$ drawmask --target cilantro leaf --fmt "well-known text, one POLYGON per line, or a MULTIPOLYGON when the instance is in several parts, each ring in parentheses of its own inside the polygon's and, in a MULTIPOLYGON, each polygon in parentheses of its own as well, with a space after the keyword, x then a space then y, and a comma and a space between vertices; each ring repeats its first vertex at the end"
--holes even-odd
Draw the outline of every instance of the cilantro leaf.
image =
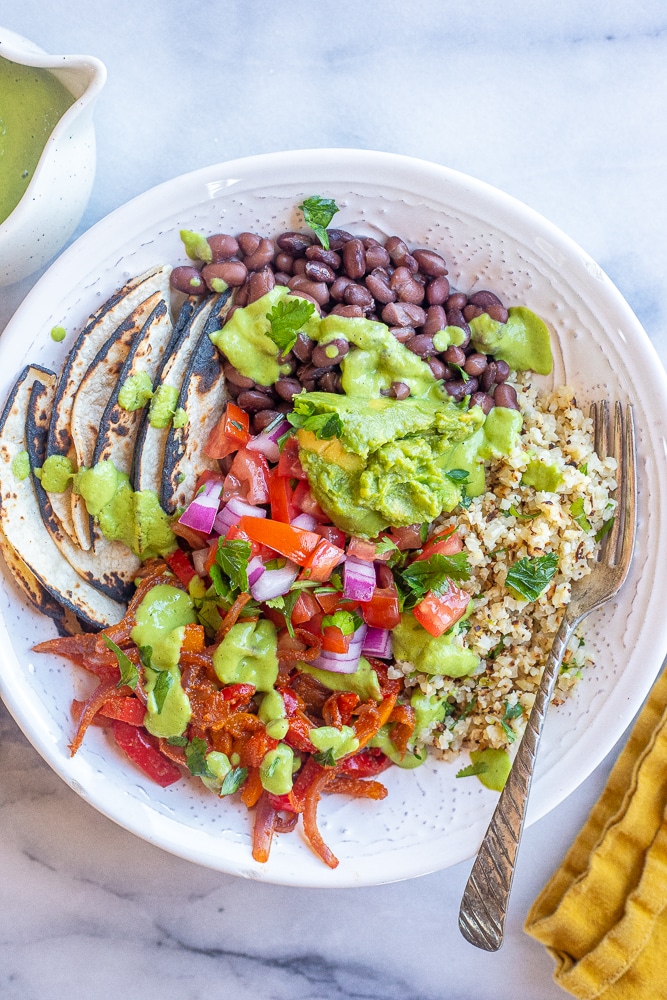
POLYGON ((446 472, 445 471, 445 476, 455 483, 463 483, 467 482, 469 478, 469 474, 468 470, 460 469, 452 469, 446 472))
POLYGON ((102 637, 106 646, 115 654, 120 672, 120 679, 117 685, 119 687, 126 685, 134 690, 138 684, 139 674, 137 667, 131 661, 120 647, 104 634, 102 637))
POLYGON ((397 545, 389 537, 385 536, 376 543, 376 549, 375 554, 377 559, 378 558, 389 553, 394 553, 399 551, 397 545))
POLYGON ((558 559, 555 553, 548 553, 538 557, 526 557, 519 560, 512 565, 506 577, 506 586, 516 597, 535 602, 545 590, 557 572, 558 564, 558 559))
POLYGON ((506 700, 504 714, 501 720, 501 725, 510 743, 513 743, 517 737, 517 733, 508 725, 509 721, 519 717, 523 714, 522 706, 518 703, 511 706, 506 700))
POLYGON ((594 537, 596 542, 600 542, 611 530, 613 526, 615 519, 616 518, 612 517, 605 521, 601 527, 596 533, 594 537))
POLYGON ((314 304, 304 299, 294 298, 287 298, 277 303, 267 315, 270 325, 269 336, 278 347, 282 355, 287 354, 295 344, 298 332, 315 312, 314 304))
POLYGON ((206 741, 198 737, 194 737, 184 748, 187 767, 193 776, 208 777, 214 777, 206 761, 206 756, 208 749, 206 741))
POLYGON ((166 697, 174 682, 174 677, 168 670, 158 672, 152 692, 156 703, 157 712, 159 715, 162 711, 166 697))
MULTIPOLYGON (((247 566, 251 556, 251 547, 250 542, 240 539, 227 540, 221 537, 219 541, 216 556, 216 565, 227 580, 232 591, 247 592, 248 588, 247 566)), ((217 575, 210 574, 217 591, 223 598, 228 594, 221 594, 217 586, 223 582, 217 575)))
POLYGON ((586 532, 590 532, 591 528, 590 522, 585 514, 584 505, 584 499, 580 497, 572 502, 569 509, 570 514, 574 521, 586 532))
POLYGON ((338 627, 344 636, 351 635, 363 624, 363 620, 357 615, 349 611, 341 609, 332 614, 324 616, 321 623, 322 629, 329 626, 338 627))
POLYGON ((247 777, 248 771, 246 767, 235 767, 227 773, 222 783, 219 795, 221 797, 235 793, 241 786, 247 777))
POLYGON ((402 581, 411 591, 420 597, 431 591, 437 596, 441 596, 448 588, 449 580, 466 580, 470 578, 470 570, 467 552, 461 552, 451 555, 436 554, 427 559, 416 561, 403 568, 399 573, 402 581))
POLYGON ((287 418, 292 426, 313 432, 317 439, 329 439, 339 436, 342 431, 342 424, 340 416, 336 413, 313 413, 297 412, 300 403, 295 402, 295 410, 287 414, 287 418))
POLYGON ((531 520, 539 516, 541 512, 540 511, 527 513, 527 514, 522 513, 513 503, 507 511, 502 512, 506 517, 513 516, 520 520, 531 520))
POLYGON ((339 210, 334 200, 322 198, 318 196, 312 196, 304 201, 299 207, 303 213, 306 224, 312 228, 325 249, 329 250, 329 239, 326 230, 333 217, 339 210))
POLYGON ((479 761, 477 763, 468 765, 457 772, 455 776, 457 778, 462 778, 479 775, 487 772, 489 768, 487 763, 479 761))
POLYGON ((327 750, 319 753, 313 754, 313 760, 322 766, 327 767, 331 767, 335 766, 337 762, 332 747, 327 750))

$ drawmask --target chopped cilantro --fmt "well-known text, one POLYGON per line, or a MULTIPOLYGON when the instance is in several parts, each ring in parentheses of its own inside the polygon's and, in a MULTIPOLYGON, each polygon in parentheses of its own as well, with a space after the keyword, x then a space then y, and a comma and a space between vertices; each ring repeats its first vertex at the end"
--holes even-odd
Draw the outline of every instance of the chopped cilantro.
POLYGON ((376 558, 387 554, 388 553, 394 553, 399 551, 397 545, 389 538, 385 536, 379 540, 376 544, 375 554, 376 558))
POLYGON ((251 543, 242 539, 227 540, 221 537, 218 543, 215 565, 219 568, 221 574, 215 574, 219 581, 211 574, 216 590, 220 596, 227 597, 228 593, 220 593, 219 584, 224 582, 220 580, 220 575, 225 575, 229 590, 243 593, 248 591, 247 567, 251 556, 251 543))
POLYGON ((513 516, 520 520, 530 520, 534 519, 540 515, 541 511, 526 513, 522 513, 513 503, 509 508, 509 509, 503 512, 505 517, 513 516))
POLYGON ((586 532, 590 532, 591 528, 590 522, 585 514, 584 507, 584 502, 583 498, 578 498, 572 502, 569 509, 570 514, 574 521, 586 532))
POLYGON ((489 768, 487 763, 479 761, 477 763, 468 765, 457 772, 455 776, 457 778, 462 778, 479 775, 487 772, 489 768))
POLYGON ((131 661, 120 647, 104 634, 102 637, 106 646, 115 654, 120 672, 120 679, 116 687, 128 686, 134 690, 137 685, 139 677, 138 669, 131 661))
POLYGON ((332 748, 330 748, 325 751, 319 753, 313 754, 313 760, 322 766, 327 767, 331 767, 335 766, 337 762, 332 748))
POLYGON ((188 769, 193 776, 208 777, 212 778, 214 776, 207 764, 206 757, 208 748, 205 740, 195 737, 184 747, 186 762, 188 769))
POLYGON ((339 210, 334 200, 322 198, 318 196, 313 196, 305 200, 299 207, 303 213, 305 222, 315 233, 325 249, 329 250, 329 239, 326 230, 333 217, 339 210))
POLYGON ((558 567, 558 560, 555 553, 548 553, 538 557, 526 557, 519 560, 512 565, 506 577, 506 586, 516 597, 531 601, 537 600, 547 587, 555 575, 558 567))
POLYGON ((162 711, 166 697, 174 682, 174 677, 168 670, 163 670, 158 672, 152 692, 155 700, 157 712, 159 715, 162 711))
POLYGON ((325 615, 321 624, 322 629, 330 626, 337 627, 344 636, 351 635, 363 624, 363 620, 357 615, 349 611, 340 609, 331 615, 325 615))
POLYGON ((523 714, 522 706, 518 703, 512 706, 511 707, 507 701, 505 703, 505 711, 502 719, 501 720, 501 725, 510 743, 514 742, 517 737, 517 733, 508 725, 509 721, 519 717, 523 714))
POLYGON ((428 538, 429 532, 429 526, 428 522, 423 522, 420 526, 419 532, 421 544, 424 545, 428 538))
POLYGON ((595 542, 600 542, 611 530, 613 526, 615 519, 613 516, 603 523, 600 529, 596 532, 595 537, 595 542))
MULTIPOLYGON (((425 596, 427 592, 432 591, 435 596, 442 596, 448 588, 451 580, 467 580, 470 576, 470 570, 467 553, 461 552, 451 555, 435 554, 429 558, 414 562, 395 573, 399 589, 415 598, 415 603, 425 596)), ((408 606, 415 606, 412 602, 408 606)))
POLYGON ((455 483, 465 483, 469 478, 469 474, 468 470, 460 469, 453 469, 445 472, 445 476, 455 483))
POLYGON ((299 405, 295 400, 295 410, 286 415, 288 420, 294 428, 300 428, 313 432, 318 439, 328 440, 339 435, 342 430, 342 423, 339 414, 335 413, 308 414, 295 411, 299 405))
POLYGON ((248 773, 247 768, 243 767, 235 767, 228 772, 223 781, 220 791, 220 797, 232 794, 239 790, 246 778, 248 773))
POLYGON ((288 298, 277 303, 267 315, 270 326, 268 334, 283 355, 287 354, 295 344, 298 332, 315 312, 315 306, 310 302, 304 299, 288 298))

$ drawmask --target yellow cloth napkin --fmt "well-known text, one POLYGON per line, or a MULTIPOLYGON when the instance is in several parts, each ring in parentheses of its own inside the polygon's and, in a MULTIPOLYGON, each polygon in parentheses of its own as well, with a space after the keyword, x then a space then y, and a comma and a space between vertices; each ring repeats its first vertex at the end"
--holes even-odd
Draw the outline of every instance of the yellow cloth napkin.
POLYGON ((540 894, 528 914, 525 930, 546 946, 558 964, 553 978, 562 988, 581 1000, 660 1000, 667 997, 667 675, 665 669, 654 686, 609 777, 605 790, 561 865, 540 894))

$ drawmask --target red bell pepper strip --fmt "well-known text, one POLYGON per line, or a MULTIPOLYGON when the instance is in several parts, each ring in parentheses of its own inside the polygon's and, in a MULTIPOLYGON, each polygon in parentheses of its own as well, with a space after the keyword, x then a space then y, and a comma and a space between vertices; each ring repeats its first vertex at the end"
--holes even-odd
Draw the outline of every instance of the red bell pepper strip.
POLYGON ((111 698, 103 705, 98 714, 107 718, 118 720, 133 726, 142 726, 144 722, 146 713, 145 707, 135 696, 111 698))
POLYGON ((461 618, 467 610, 470 600, 470 595, 450 581, 447 591, 440 596, 435 596, 431 590, 426 595, 413 609, 413 616, 432 636, 439 637, 461 618))
POLYGON ((271 510, 271 519, 286 523, 290 523, 292 510, 292 492, 289 479, 283 476, 279 475, 277 469, 273 469, 269 479, 269 499, 271 510))
POLYGON ((166 787, 181 779, 181 772, 178 767, 159 752, 151 736, 142 729, 119 720, 113 720, 112 725, 112 730, 116 743, 137 766, 148 776, 162 787, 166 787))
POLYGON ((300 566, 305 567, 308 563, 310 557, 322 539, 316 533, 302 529, 267 518, 259 518, 243 516, 240 521, 238 527, 251 540, 267 546, 300 566))
POLYGON ((373 777, 392 766, 392 761, 379 749, 366 747, 353 755, 341 761, 336 768, 337 773, 342 773, 361 778, 373 777))

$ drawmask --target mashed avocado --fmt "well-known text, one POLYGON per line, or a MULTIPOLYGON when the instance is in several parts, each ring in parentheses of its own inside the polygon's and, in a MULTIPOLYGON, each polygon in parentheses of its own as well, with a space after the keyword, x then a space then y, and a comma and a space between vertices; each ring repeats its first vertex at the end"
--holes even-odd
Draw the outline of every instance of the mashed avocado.
POLYGON ((177 545, 167 514, 160 507, 156 493, 149 491, 133 491, 127 475, 121 472, 109 461, 102 461, 91 468, 81 470, 74 476, 73 489, 82 496, 89 514, 96 519, 103 534, 108 540, 120 540, 142 560, 171 553, 177 545))
POLYGON ((451 401, 413 398, 401 401, 384 397, 371 399, 316 392, 295 397, 294 403, 301 462, 307 474, 311 489, 321 507, 339 527, 351 534, 373 537, 384 528, 432 521, 444 510, 452 510, 461 500, 461 486, 446 475, 447 457, 456 443, 465 440, 482 427, 485 417, 479 408, 461 409, 451 401), (337 436, 322 439, 318 419, 330 414, 336 417, 337 436))

